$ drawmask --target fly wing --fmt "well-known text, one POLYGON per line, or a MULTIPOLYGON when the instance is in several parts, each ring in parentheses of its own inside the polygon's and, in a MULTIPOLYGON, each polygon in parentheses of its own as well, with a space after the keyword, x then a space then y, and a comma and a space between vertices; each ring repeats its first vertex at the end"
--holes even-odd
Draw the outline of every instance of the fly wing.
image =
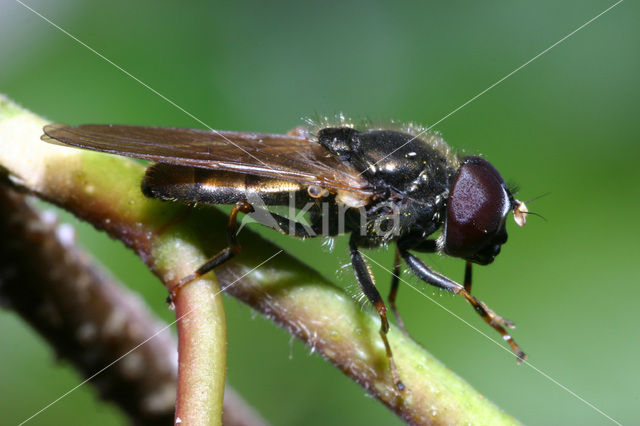
POLYGON ((177 128, 116 125, 89 125, 71 126, 52 124, 44 127, 43 141, 132 157, 162 163, 228 171, 287 180, 365 195, 372 195, 367 183, 354 167, 341 161, 314 140, 299 136, 177 128))

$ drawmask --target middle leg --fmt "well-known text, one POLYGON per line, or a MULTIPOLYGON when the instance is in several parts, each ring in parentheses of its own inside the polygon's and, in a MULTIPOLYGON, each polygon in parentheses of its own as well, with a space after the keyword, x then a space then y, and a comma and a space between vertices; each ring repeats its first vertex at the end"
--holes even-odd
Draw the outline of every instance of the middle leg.
MULTIPOLYGON (((395 302, 396 300, 399 286, 401 270, 401 263, 402 259, 400 253, 400 251, 406 247, 396 245, 394 268, 392 275, 392 281, 388 298, 390 306, 396 318, 398 325, 404 333, 408 336, 410 336, 400 315, 395 302)), ((416 245, 412 245, 414 250, 427 253, 432 253, 437 251, 437 244, 435 240, 424 240, 416 245)))
POLYGON ((394 265, 390 290, 388 297, 389 304, 393 312, 399 327, 404 333, 408 335, 404 322, 397 309, 396 302, 395 304, 399 285, 401 270, 401 259, 399 251, 396 246, 394 265))
POLYGON ((404 390, 404 385, 400 379, 393 357, 390 345, 387 338, 387 333, 389 329, 389 325, 386 314, 387 309, 377 289, 376 289, 374 280, 368 265, 360 253, 354 239, 354 234, 352 234, 349 242, 350 246, 352 264, 357 281, 367 298, 374 306, 380 317, 381 323, 379 333, 385 346, 387 358, 388 358, 394 384, 398 390, 404 390))

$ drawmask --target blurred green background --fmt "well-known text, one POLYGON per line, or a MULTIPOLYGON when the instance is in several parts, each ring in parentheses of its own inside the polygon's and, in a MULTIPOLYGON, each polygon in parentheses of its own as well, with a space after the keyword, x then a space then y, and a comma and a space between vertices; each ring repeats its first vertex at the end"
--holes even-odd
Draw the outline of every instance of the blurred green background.
MULTIPOLYGON (((638 273, 634 266, 640 253, 638 169, 640 93, 640 6, 628 0, 436 126, 448 142, 462 152, 485 155, 506 178, 519 183, 521 200, 551 193, 528 206, 548 219, 531 217, 523 230, 510 223, 510 240, 493 266, 475 269, 474 292, 493 309, 518 323, 513 335, 529 355, 532 366, 518 366, 509 353, 409 288, 402 289, 398 301, 409 330, 420 343, 499 406, 526 424, 607 424, 612 422, 560 384, 623 424, 639 423, 640 371, 635 358, 640 351, 638 273)), ((300 117, 343 112, 351 116, 433 123, 614 3, 600 0, 562 2, 434 1, 214 2, 30 0, 30 6, 214 128, 247 131, 283 132, 301 123, 300 117)), ((110 123, 202 127, 198 123, 16 2, 0 0, 0 90, 31 110, 54 121, 69 123, 110 123)), ((229 327, 228 381, 274 425, 318 424, 387 425, 401 422, 362 390, 277 327, 232 299, 225 300, 229 327)), ((17 424, 77 384, 81 378, 65 364, 57 363, 48 346, 11 312, 0 312, 0 410, 3 424, 17 424)), ((170 320, 162 287, 130 252, 87 226, 65 216, 78 230, 78 239, 117 277, 145 296, 158 315, 170 320)), ((116 409, 99 401, 92 386, 83 386, 35 418, 30 424, 123 424, 126 420, 116 409)), ((332 254, 320 248, 320 241, 296 241, 263 232, 357 295, 350 271, 337 275, 336 269, 349 261, 343 239, 332 254)), ((498 342, 498 336, 461 300, 429 289, 430 295, 498 342)), ((429 263, 455 279, 462 279, 463 262, 427 255, 429 263)), ((386 294, 390 277, 384 270, 373 268, 382 292, 386 294)), ((384 249, 371 254, 381 263, 391 266, 393 253, 384 249)))

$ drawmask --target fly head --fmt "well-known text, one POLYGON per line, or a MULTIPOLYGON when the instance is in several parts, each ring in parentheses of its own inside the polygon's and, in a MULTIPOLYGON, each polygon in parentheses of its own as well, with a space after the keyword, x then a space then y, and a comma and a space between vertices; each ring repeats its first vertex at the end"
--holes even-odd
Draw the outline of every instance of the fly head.
POLYGON ((471 262, 483 265, 491 263, 500 252, 501 245, 507 241, 506 218, 511 209, 514 213, 516 223, 521 226, 525 225, 526 205, 514 198, 501 175, 488 161, 476 156, 462 158, 461 166, 451 188, 444 225, 444 252, 455 257, 459 257, 471 262))

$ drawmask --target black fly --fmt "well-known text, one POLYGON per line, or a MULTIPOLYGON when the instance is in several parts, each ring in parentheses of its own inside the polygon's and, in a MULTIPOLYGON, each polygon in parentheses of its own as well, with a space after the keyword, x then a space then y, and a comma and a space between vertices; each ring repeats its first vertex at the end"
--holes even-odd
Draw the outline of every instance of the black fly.
POLYGON ((505 222, 510 210, 519 226, 525 225, 527 210, 525 204, 515 199, 500 174, 488 161, 476 156, 457 157, 439 136, 410 127, 399 130, 375 129, 356 129, 348 125, 320 128, 315 133, 300 127, 285 135, 212 131, 191 129, 110 125, 85 125, 77 126, 47 125, 43 140, 99 151, 155 161, 147 170, 141 189, 146 196, 166 200, 233 205, 228 226, 228 246, 192 274, 182 279, 171 293, 176 298, 180 288, 237 255, 241 249, 236 236, 238 213, 254 214, 258 221, 279 231, 303 238, 324 235, 350 234, 350 254, 355 276, 366 297, 373 304, 381 319, 380 334, 384 343, 395 385, 400 389, 404 388, 396 369, 386 334, 389 328, 385 304, 375 286, 374 279, 360 250, 396 242, 396 259, 389 301, 400 325, 404 329, 395 305, 402 259, 420 279, 427 283, 463 296, 486 322, 500 333, 521 360, 526 356, 505 329, 514 325, 496 314, 471 294, 471 264, 491 264, 507 239, 505 222), (411 252, 442 253, 466 260, 464 285, 459 284, 430 268, 411 252), (267 211, 266 206, 289 205, 309 212, 309 224, 267 211), (437 238, 430 237, 442 226, 442 234, 437 238))

